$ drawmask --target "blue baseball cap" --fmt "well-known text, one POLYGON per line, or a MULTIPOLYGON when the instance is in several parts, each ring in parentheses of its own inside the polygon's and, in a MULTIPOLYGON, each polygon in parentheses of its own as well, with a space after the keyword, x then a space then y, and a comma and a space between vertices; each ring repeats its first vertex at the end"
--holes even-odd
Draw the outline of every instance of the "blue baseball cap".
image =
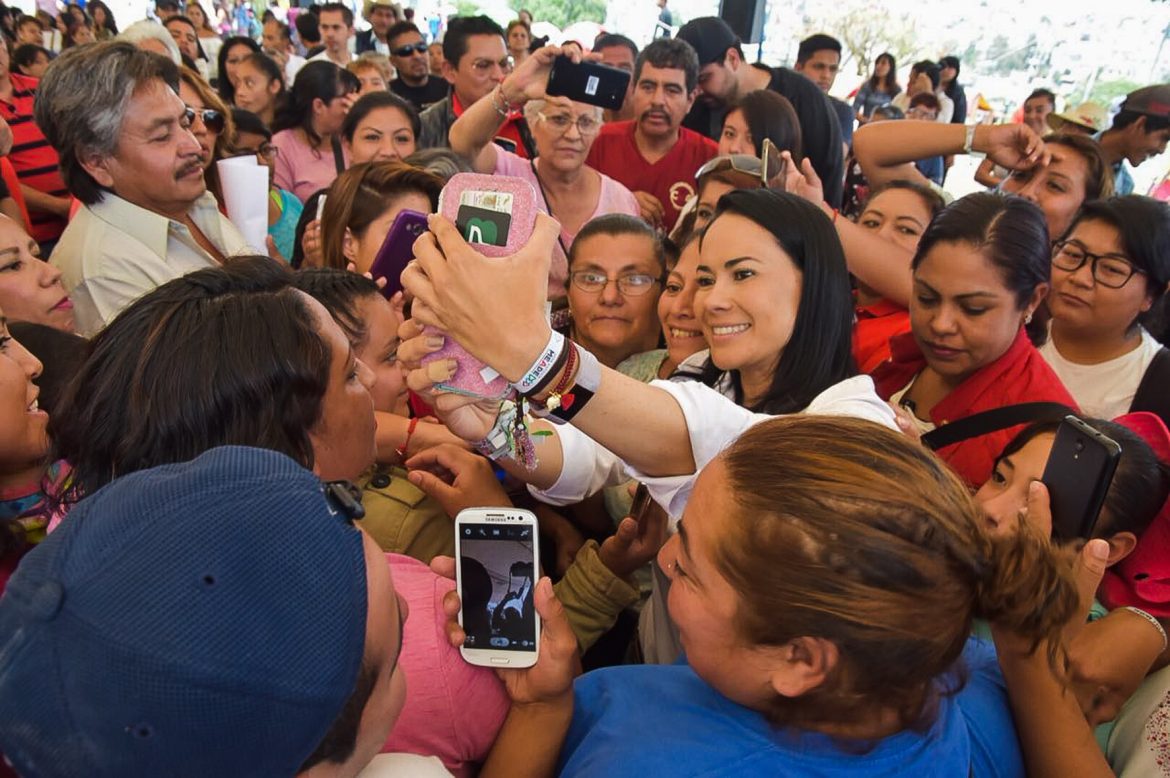
POLYGON ((0 601, 0 749, 20 774, 44 776, 218 775, 293 775, 322 740, 354 690, 364 652, 367 605, 367 577, 361 534, 321 480, 286 456, 269 450, 233 446, 214 449, 191 461, 122 476, 76 505, 57 530, 24 557, 0 601))

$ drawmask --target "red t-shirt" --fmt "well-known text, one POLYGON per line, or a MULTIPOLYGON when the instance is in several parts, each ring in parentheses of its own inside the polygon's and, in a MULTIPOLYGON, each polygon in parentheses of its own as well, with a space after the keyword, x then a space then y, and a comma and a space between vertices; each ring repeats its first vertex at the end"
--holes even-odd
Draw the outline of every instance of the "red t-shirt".
POLYGON ((702 165, 716 155, 718 148, 714 141, 689 129, 681 128, 678 140, 666 155, 655 163, 648 162, 638 149, 634 137, 636 120, 605 124, 594 142, 587 159, 587 164, 621 183, 633 192, 644 191, 656 197, 664 207, 664 226, 667 231, 673 228, 682 207, 695 193, 695 174, 702 165))
MULTIPOLYGON (((10 101, 0 100, 0 114, 11 127, 14 137, 14 144, 8 157, 22 185, 56 197, 65 197, 69 194, 60 174, 58 154, 48 142, 33 119, 33 106, 38 79, 10 73, 13 93, 10 101)), ((30 233, 34 240, 41 242, 58 239, 66 224, 66 220, 56 215, 30 209, 30 233)))
POLYGON ((870 374, 891 356, 889 342, 891 337, 910 331, 909 313, 907 309, 882 298, 870 306, 855 306, 856 321, 853 333, 853 355, 861 373, 870 374))
MULTIPOLYGON (((529 158, 528 151, 522 139, 519 122, 523 117, 522 112, 512 112, 496 132, 494 137, 493 142, 525 159, 529 158)), ((456 118, 460 117, 465 109, 452 89, 451 98, 452 109, 456 118)))

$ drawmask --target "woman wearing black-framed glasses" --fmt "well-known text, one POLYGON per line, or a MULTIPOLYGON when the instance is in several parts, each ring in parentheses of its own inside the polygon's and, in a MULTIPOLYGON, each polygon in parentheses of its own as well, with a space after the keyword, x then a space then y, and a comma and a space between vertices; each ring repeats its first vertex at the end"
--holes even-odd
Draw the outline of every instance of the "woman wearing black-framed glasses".
POLYGON ((1170 283, 1170 206, 1147 197, 1131 195, 1086 203, 1065 235, 1055 243, 1052 256, 1052 289, 1046 302, 1052 317, 1048 342, 1039 350, 1087 415, 1110 419, 1131 411, 1144 410, 1157 413, 1170 425, 1170 405, 1165 390, 1170 376, 1170 354, 1147 329, 1170 283))

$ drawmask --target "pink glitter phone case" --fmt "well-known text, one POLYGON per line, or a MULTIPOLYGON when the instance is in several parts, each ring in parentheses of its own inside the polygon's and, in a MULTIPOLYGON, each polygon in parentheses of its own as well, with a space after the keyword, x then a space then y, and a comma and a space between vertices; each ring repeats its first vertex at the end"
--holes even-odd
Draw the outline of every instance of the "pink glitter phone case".
MULTIPOLYGON (((537 212, 535 191, 530 183, 520 178, 461 173, 451 178, 440 194, 439 212, 456 224, 464 238, 480 253, 488 257, 510 256, 527 243, 533 232, 537 212)), ((435 387, 441 390, 490 399, 500 399, 508 392, 509 384, 506 379, 471 355, 452 339, 448 339, 443 348, 423 359, 423 365, 438 359, 454 359, 458 366, 454 376, 435 387)), ((428 334, 436 331, 428 327, 428 334)))

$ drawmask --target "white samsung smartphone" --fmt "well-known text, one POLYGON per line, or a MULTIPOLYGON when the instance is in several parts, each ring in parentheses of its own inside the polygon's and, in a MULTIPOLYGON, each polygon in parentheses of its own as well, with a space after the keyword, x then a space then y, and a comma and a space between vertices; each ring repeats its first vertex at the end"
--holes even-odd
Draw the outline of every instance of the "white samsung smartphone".
POLYGON ((469 664, 501 668, 526 668, 536 664, 539 648, 540 619, 534 608, 534 589, 539 577, 538 521, 531 511, 512 508, 470 508, 460 512, 455 521, 457 586, 462 605, 458 618, 466 634, 461 654, 469 664))

